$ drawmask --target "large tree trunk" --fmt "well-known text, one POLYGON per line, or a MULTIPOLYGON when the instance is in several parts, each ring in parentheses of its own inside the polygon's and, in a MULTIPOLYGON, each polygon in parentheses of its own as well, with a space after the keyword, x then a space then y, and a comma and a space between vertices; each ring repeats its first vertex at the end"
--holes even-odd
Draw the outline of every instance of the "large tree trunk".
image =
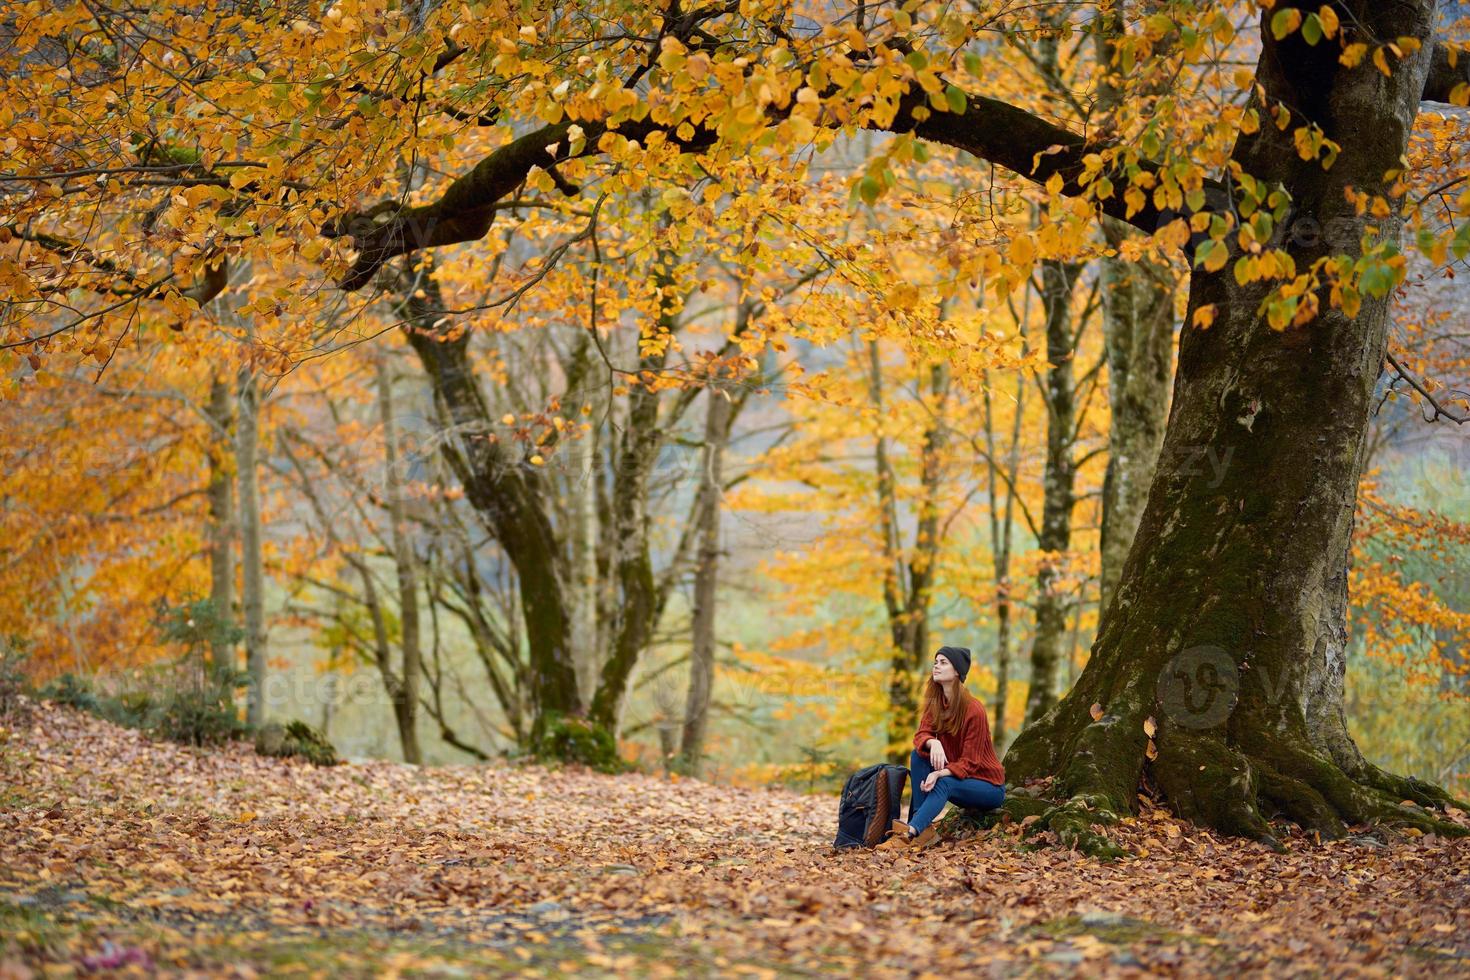
POLYGON ((235 666, 235 645, 230 638, 234 622, 234 566, 232 549, 234 517, 233 510, 233 473, 229 462, 234 399, 225 376, 217 375, 212 379, 209 404, 206 413, 211 429, 208 455, 209 479, 207 489, 209 509, 210 595, 216 626, 211 645, 212 664, 235 666))
MULTIPOLYGON (((1087 825, 1130 810, 1145 770, 1179 814, 1230 833, 1276 843, 1266 818, 1277 811, 1327 835, 1342 834, 1346 822, 1399 821, 1447 833, 1464 832, 1398 801, 1445 802, 1442 790, 1383 772, 1364 761, 1346 730, 1342 701, 1350 537, 1374 387, 1385 352, 1388 300, 1366 297, 1355 319, 1328 308, 1306 326, 1274 331, 1257 311, 1268 285, 1237 283, 1229 263, 1219 272, 1196 271, 1191 283, 1190 313, 1212 303, 1217 313, 1213 328, 1185 330, 1164 446, 1140 526, 1087 666, 1071 693, 1021 735, 1006 757, 1008 776, 1016 784, 1051 776, 1050 793, 1070 801, 1043 821, 1064 836, 1101 847, 1087 825), (1222 475, 1196 464, 1201 446, 1231 453, 1222 475), (1157 759, 1147 760, 1149 717, 1157 723, 1157 759)), ((1238 142, 1233 156, 1251 176, 1284 185, 1293 202, 1280 239, 1301 270, 1319 256, 1354 249, 1370 223, 1394 236, 1401 219, 1359 215, 1343 193, 1348 188, 1389 197, 1385 173, 1399 168, 1430 63, 1433 2, 1387 5, 1355 3, 1341 19, 1370 37, 1413 35, 1424 47, 1394 62, 1391 78, 1366 65, 1344 70, 1331 43, 1310 48, 1296 35, 1277 43, 1265 29, 1257 77, 1269 99, 1292 108, 1294 119, 1284 132, 1269 124, 1238 142), (1297 156, 1291 132, 1311 120, 1343 148, 1331 170, 1297 156)))
POLYGON ((239 381, 239 408, 236 447, 242 563, 242 607, 244 624, 247 670, 250 682, 247 697, 247 724, 258 727, 264 720, 264 690, 267 656, 264 611, 264 585, 262 527, 259 494, 258 454, 260 409, 258 379, 252 366, 248 365, 241 370, 239 381))
POLYGON ((1052 260, 1042 262, 1042 299, 1045 313, 1046 359, 1045 403, 1047 408, 1047 449, 1043 487, 1043 510, 1037 547, 1043 553, 1037 572, 1035 605, 1036 627, 1031 654, 1031 673, 1024 724, 1031 724, 1056 702, 1059 673, 1068 641, 1066 617, 1070 597, 1062 592, 1059 583, 1066 552, 1070 545, 1072 513, 1075 501, 1076 394, 1074 364, 1076 350, 1074 330, 1073 291, 1081 266, 1052 260))
POLYGON ((581 706, 569 639, 570 614, 565 598, 565 564, 552 525, 541 503, 546 495, 543 479, 530 462, 512 458, 513 450, 500 444, 488 408, 469 361, 469 330, 456 330, 443 313, 444 305, 430 267, 426 266, 407 288, 405 331, 429 378, 446 428, 443 451, 472 505, 483 515, 516 570, 531 661, 532 744, 539 742, 548 714, 579 714, 581 706))
POLYGON ((1100 543, 1101 561, 1099 610, 1105 609, 1114 592, 1146 502, 1167 419, 1173 355, 1173 274, 1167 267, 1106 257, 1100 261, 1110 406, 1109 453, 1103 489, 1100 543))
POLYGON ((375 364, 380 419, 383 429, 385 460, 384 488, 390 524, 390 539, 398 587, 400 630, 400 669, 389 690, 405 763, 422 764, 417 728, 420 674, 422 669, 418 574, 417 561, 408 532, 407 513, 399 468, 397 423, 394 410, 392 380, 384 355, 379 354, 375 364))

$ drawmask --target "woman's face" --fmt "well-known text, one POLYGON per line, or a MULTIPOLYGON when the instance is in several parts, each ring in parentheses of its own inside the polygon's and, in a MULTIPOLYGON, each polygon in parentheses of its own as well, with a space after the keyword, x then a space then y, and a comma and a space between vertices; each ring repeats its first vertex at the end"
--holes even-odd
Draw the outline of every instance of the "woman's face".
POLYGON ((931 675, 935 683, 946 684, 957 680, 957 672, 946 656, 936 654, 931 675))

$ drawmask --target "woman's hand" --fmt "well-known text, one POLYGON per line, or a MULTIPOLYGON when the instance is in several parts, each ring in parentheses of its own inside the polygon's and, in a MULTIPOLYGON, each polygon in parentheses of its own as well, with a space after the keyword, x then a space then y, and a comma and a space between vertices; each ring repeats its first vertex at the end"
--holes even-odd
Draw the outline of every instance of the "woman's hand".
POLYGON ((932 772, 922 781, 921 786, 922 791, 927 792, 932 791, 939 778, 951 775, 950 771, 946 767, 932 772))
POLYGON ((931 738, 928 743, 929 753, 929 760, 932 768, 936 770, 946 767, 948 762, 944 749, 940 741, 936 738, 931 738))

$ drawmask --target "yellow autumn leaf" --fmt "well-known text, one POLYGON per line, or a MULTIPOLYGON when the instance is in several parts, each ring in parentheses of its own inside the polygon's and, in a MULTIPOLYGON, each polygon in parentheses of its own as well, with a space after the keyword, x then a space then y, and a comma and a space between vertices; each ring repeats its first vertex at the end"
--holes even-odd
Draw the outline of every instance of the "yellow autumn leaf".
POLYGON ((1321 23, 1324 36, 1330 39, 1335 35, 1340 25, 1339 18, 1335 10, 1329 5, 1323 4, 1318 11, 1318 17, 1321 23))
POLYGON ((1368 50, 1368 44, 1360 42, 1356 42, 1346 46, 1338 59, 1341 64, 1350 69, 1356 67, 1366 55, 1368 50))
POLYGON ((1374 66, 1386 77, 1391 77, 1392 73, 1388 63, 1384 47, 1379 47, 1374 49, 1372 59, 1374 66))

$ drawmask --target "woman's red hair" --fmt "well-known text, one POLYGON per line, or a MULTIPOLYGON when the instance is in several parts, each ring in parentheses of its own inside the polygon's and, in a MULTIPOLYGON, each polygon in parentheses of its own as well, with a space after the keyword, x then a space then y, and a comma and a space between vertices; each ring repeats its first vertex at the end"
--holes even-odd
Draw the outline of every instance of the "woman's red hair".
POLYGON ((955 682, 955 696, 947 704, 943 696, 943 687, 931 677, 927 682, 923 696, 920 717, 922 726, 927 719, 929 727, 939 732, 952 735, 959 733, 968 711, 969 702, 973 700, 973 696, 962 682, 955 682))

